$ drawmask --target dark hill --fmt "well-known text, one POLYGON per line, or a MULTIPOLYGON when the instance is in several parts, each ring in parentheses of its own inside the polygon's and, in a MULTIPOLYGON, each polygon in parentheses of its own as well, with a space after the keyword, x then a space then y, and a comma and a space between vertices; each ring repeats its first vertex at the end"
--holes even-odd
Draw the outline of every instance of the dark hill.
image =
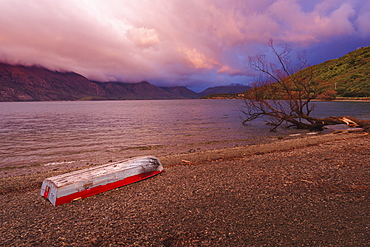
POLYGON ((143 81, 139 83, 122 83, 123 88, 124 87, 131 92, 137 94, 135 95, 139 95, 141 99, 167 99, 176 98, 176 96, 158 87, 153 85, 146 81, 143 81))
POLYGON ((86 97, 94 97, 98 98, 106 96, 106 91, 99 86, 80 75, 75 73, 64 73, 51 71, 43 68, 35 67, 16 66, 0 63, 0 101, 29 101, 36 100, 40 101, 57 100, 74 100, 86 97))
POLYGON ((177 98, 176 95, 170 93, 160 88, 145 81, 141 81, 143 82, 135 83, 111 82, 95 82, 103 88, 115 99, 170 99, 177 98))
POLYGON ((190 98, 195 99, 200 97, 200 95, 189 89, 185 87, 179 86, 175 86, 177 87, 162 87, 160 88, 178 97, 179 98, 190 98))
POLYGON ((136 94, 127 90, 122 84, 124 83, 116 82, 94 82, 103 88, 112 99, 135 99, 140 98, 139 95, 136 94))
POLYGON ((244 85, 238 84, 232 84, 228 86, 223 86, 211 87, 206 89, 200 93, 199 94, 200 96, 204 96, 212 94, 227 94, 240 93, 245 91, 251 88, 252 87, 244 85))
POLYGON ((194 92, 188 89, 179 87, 162 89, 145 81, 137 83, 107 82, 97 82, 91 81, 81 75, 71 72, 63 72, 51 71, 47 69, 33 66, 34 67, 19 66, 0 63, 0 101, 41 101, 64 100, 81 100, 116 99, 164 99, 187 98, 194 98, 194 92))

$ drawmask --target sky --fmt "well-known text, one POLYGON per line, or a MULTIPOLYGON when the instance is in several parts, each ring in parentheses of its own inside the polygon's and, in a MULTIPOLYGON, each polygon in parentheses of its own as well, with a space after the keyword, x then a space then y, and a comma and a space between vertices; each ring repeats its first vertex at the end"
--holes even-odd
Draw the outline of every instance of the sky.
POLYGON ((269 50, 267 44, 270 38, 274 40, 275 45, 289 45, 292 49, 292 58, 297 50, 305 50, 310 64, 316 64, 342 56, 358 48, 370 45, 370 0, 166 0, 0 0, 0 62, 30 66, 35 65, 58 71, 72 71, 80 74, 91 80, 104 81, 138 82, 145 80, 157 86, 185 86, 195 91, 200 91, 208 87, 238 83, 245 84, 252 83, 257 74, 248 65, 248 57, 261 53, 268 54, 269 50))

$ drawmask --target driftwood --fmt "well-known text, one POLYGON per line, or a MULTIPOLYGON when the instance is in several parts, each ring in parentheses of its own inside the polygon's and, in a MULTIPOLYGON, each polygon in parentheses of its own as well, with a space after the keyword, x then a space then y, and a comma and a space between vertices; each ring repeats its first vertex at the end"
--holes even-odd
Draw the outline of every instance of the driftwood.
POLYGON ((345 124, 350 127, 353 128, 361 128, 365 131, 370 132, 370 120, 363 120, 357 119, 349 116, 345 116, 343 117, 329 117, 321 119, 309 117, 308 119, 310 123, 295 122, 291 120, 292 119, 288 120, 287 121, 294 124, 291 125, 301 129, 319 130, 322 130, 324 126, 330 125, 345 124))
MULTIPOLYGON (((363 120, 357 119, 349 116, 346 116, 342 117, 329 117, 321 119, 309 117, 305 118, 311 123, 307 124, 300 122, 294 122, 292 125, 302 129, 318 130, 322 130, 324 126, 330 125, 345 124, 350 127, 355 128, 362 128, 366 131, 370 131, 370 120, 363 120)), ((289 119, 287 121, 292 123, 294 120, 289 119)))
POLYGON ((350 127, 353 128, 361 128, 365 131, 370 132, 370 120, 363 120, 357 119, 349 116, 345 116, 343 117, 330 117, 321 119, 317 118, 308 117, 305 119, 309 121, 309 123, 304 123, 296 121, 291 119, 287 119, 286 121, 292 123, 291 127, 292 126, 302 129, 318 130, 322 130, 324 126, 330 125, 345 124, 350 127))
POLYGON ((347 126, 352 127, 363 128, 364 130, 365 131, 370 132, 370 120, 362 120, 347 116, 340 118, 343 123, 347 124, 347 126))

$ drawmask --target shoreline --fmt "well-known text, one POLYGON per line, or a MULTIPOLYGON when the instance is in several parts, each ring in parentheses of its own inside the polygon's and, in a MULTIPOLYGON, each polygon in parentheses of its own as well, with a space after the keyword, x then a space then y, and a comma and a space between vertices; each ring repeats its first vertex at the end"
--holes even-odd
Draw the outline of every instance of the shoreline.
MULTIPOLYGON (((173 145, 152 145, 132 147, 106 151, 107 150, 94 151, 91 153, 83 153, 65 157, 39 157, 42 159, 36 160, 32 157, 29 162, 23 160, 22 163, 16 164, 7 163, 4 161, 0 166, 0 178, 5 177, 18 176, 26 174, 43 173, 50 171, 68 171, 72 169, 81 169, 85 167, 100 165, 115 161, 118 161, 130 158, 147 155, 160 157, 180 154, 195 153, 201 153, 204 151, 237 147, 247 147, 282 140, 288 140, 302 137, 313 133, 309 131, 309 134, 302 132, 303 133, 290 135, 284 134, 275 136, 265 137, 254 139, 249 138, 245 139, 237 139, 191 143, 180 143, 173 145)), ((327 135, 324 133, 313 132, 316 135, 327 135)))
MULTIPOLYGON (((261 143, 230 147, 217 147, 200 150, 190 149, 190 152, 183 151, 187 149, 183 147, 181 149, 173 148, 178 151, 172 150, 168 153, 156 155, 154 150, 151 152, 146 152, 135 157, 150 155, 148 156, 156 156, 161 162, 165 169, 169 167, 180 165, 195 165, 198 163, 215 161, 221 159, 237 159, 252 155, 257 155, 307 147, 333 141, 351 139, 369 135, 368 133, 360 131, 348 131, 351 129, 346 129, 346 130, 330 132, 331 133, 313 135, 301 134, 293 137, 287 136, 286 139, 279 139, 267 141, 261 143)), ((13 167, 8 170, 3 168, 3 172, 0 172, 0 182, 3 179, 21 179, 25 177, 32 177, 45 178, 94 166, 102 165, 99 160, 88 164, 82 164, 82 162, 71 162, 73 161, 59 162, 67 164, 67 166, 49 169, 47 165, 42 167, 40 165, 23 167, 13 167), (78 165, 69 165, 75 163, 78 165)), ((38 182, 43 182, 39 178, 38 182)))
MULTIPOLYGON (((242 157, 246 155, 250 155, 287 150, 293 148, 300 148, 309 145, 313 145, 329 141, 338 140, 344 138, 350 138, 354 136, 367 135, 366 133, 349 129, 333 130, 328 133, 323 133, 311 132, 287 136, 275 139, 265 140, 259 143, 251 144, 243 144, 243 140, 226 141, 222 143, 217 142, 200 145, 201 148, 192 146, 194 144, 188 144, 179 146, 152 148, 133 148, 128 154, 123 156, 121 159, 131 158, 141 156, 155 156, 159 158, 164 167, 171 166, 175 164, 188 164, 196 162, 205 161, 216 160, 221 158, 242 157), (231 146, 226 146, 225 143, 230 143, 231 146), (241 145, 236 144, 240 142, 241 145)), ((85 159, 81 160, 71 160, 59 161, 43 164, 33 164, 25 166, 4 167, 0 168, 0 179, 10 177, 18 177, 39 174, 61 174, 93 166, 101 165, 109 162, 95 157, 86 161, 85 159)))
POLYGON ((360 136, 367 136, 367 133, 359 132, 354 132, 350 133, 346 131, 340 132, 341 131, 332 133, 316 135, 302 135, 292 139, 281 140, 277 140, 270 142, 238 147, 216 149, 203 151, 194 153, 186 153, 164 156, 159 156, 162 163, 163 161, 165 167, 168 165, 185 164, 189 164, 201 162, 232 158, 241 158, 250 155, 259 155, 263 154, 302 148, 314 145, 318 145, 326 142, 356 138, 360 136))
POLYGON ((0 178, 0 205, 2 209, 0 216, 3 221, 0 227, 0 240, 4 245, 23 246, 29 245, 80 246, 238 246, 365 246, 369 244, 370 204, 369 198, 370 186, 370 135, 362 132, 341 133, 310 136, 255 145, 162 156, 158 156, 166 171, 152 178, 67 204, 55 207, 43 199, 39 194, 42 180, 67 171, 50 171, 11 177, 0 178))

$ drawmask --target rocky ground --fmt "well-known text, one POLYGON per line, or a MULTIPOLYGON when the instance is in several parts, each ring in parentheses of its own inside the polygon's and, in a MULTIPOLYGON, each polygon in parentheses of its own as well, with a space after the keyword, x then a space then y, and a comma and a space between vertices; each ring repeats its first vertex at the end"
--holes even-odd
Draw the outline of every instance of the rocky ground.
POLYGON ((370 246, 370 136, 363 133, 341 133, 308 137, 251 146, 164 156, 160 158, 165 168, 165 172, 152 178, 71 203, 55 207, 39 196, 41 183, 44 178, 59 174, 66 171, 43 172, 10 177, 0 178, 0 245, 7 246, 370 246))

